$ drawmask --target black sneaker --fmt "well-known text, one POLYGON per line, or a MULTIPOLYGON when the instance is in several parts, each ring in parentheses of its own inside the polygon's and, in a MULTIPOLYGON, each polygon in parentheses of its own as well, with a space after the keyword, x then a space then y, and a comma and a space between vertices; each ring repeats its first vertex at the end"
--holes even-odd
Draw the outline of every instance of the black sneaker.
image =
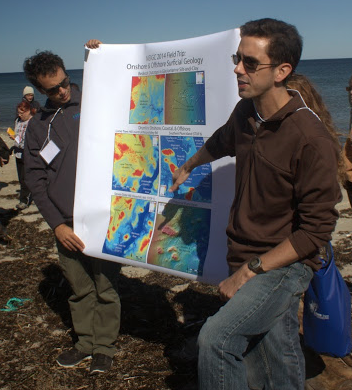
POLYGON ((89 373, 90 375, 100 373, 107 371, 111 368, 112 362, 112 358, 106 355, 99 353, 97 353, 93 355, 93 360, 92 360, 89 373))
POLYGON ((65 351, 61 354, 58 356, 57 360, 56 360, 59 365, 63 367, 72 367, 76 365, 82 361, 91 358, 91 355, 80 351, 75 348, 72 348, 72 349, 65 351))

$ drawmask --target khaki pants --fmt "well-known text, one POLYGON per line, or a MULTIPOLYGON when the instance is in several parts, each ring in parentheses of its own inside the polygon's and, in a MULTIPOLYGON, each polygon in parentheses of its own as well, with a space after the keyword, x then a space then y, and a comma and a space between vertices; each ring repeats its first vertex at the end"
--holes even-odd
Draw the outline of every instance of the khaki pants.
POLYGON ((111 357, 116 353, 115 343, 119 332, 120 324, 120 301, 117 289, 117 281, 120 265, 117 263, 89 257, 79 252, 72 252, 67 250, 57 241, 60 266, 73 291, 73 293, 69 299, 70 309, 75 332, 78 337, 78 340, 75 346, 80 351, 91 354, 101 353, 111 357))

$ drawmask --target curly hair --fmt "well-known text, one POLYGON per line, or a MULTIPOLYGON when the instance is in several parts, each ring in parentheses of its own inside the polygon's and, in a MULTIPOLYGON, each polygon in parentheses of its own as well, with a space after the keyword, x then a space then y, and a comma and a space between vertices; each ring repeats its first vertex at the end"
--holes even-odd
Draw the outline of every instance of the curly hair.
MULTIPOLYGON (((338 138, 339 134, 337 132, 336 127, 333 122, 331 115, 326 106, 321 95, 317 91, 311 81, 305 76, 301 74, 295 73, 289 77, 287 84, 287 88, 297 90, 301 95, 307 106, 316 113, 323 123, 337 146, 339 151, 341 151, 341 146, 338 138)), ((340 155, 338 163, 338 179, 342 185, 345 181, 345 169, 343 161, 340 155)))
POLYGON ((38 83, 37 78, 40 75, 44 76, 49 75, 55 75, 60 67, 66 74, 66 72, 63 60, 57 55, 49 51, 43 51, 36 54, 30 57, 25 59, 23 66, 26 78, 37 88, 41 89, 41 85, 38 83))
POLYGON ((275 63, 281 64, 284 63, 289 63, 292 67, 293 72, 297 66, 301 56, 303 45, 303 40, 295 26, 279 20, 268 18, 264 18, 259 20, 249 21, 240 27, 241 37, 252 37, 265 38, 269 40, 267 52, 268 57, 275 63))

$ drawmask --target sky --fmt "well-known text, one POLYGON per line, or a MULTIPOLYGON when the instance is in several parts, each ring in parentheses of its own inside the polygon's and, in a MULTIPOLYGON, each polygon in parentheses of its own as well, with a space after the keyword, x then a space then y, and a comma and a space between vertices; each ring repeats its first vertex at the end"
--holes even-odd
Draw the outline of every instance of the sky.
POLYGON ((24 59, 34 54, 38 50, 50 50, 63 58, 67 69, 83 69, 84 45, 90 38, 96 38, 105 43, 148 43, 183 39, 206 35, 239 27, 247 21, 267 17, 279 19, 295 25, 304 39, 303 59, 352 58, 352 0, 298 0, 294 1, 270 0, 151 0, 62 0, 58 1, 38 0, 19 0, 13 1, 1 0, 0 7, 0 73, 21 71, 24 59))

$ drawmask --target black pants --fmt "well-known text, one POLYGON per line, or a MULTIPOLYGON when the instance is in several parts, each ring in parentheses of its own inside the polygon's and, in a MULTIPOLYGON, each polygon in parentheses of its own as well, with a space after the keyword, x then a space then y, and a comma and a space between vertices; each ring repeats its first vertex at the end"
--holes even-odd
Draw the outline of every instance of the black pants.
POLYGON ((24 178, 24 160, 19 158, 16 158, 16 162, 18 177, 20 184, 20 202, 22 202, 29 205, 31 200, 31 195, 30 191, 25 183, 24 178))

